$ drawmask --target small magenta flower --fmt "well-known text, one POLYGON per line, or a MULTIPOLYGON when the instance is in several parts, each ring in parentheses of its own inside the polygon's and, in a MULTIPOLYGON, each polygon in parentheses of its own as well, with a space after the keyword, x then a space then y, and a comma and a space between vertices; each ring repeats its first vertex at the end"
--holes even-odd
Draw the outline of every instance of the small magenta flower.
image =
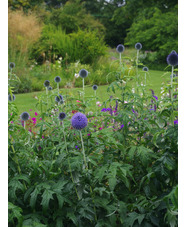
POLYGON ((15 63, 14 62, 10 62, 9 64, 9 68, 12 69, 15 67, 15 63))
POLYGON ((174 66, 178 65, 178 54, 174 51, 172 51, 167 57, 167 63, 172 66, 174 66))
POLYGON ((120 44, 119 44, 116 49, 116 50, 118 53, 122 53, 123 52, 125 48, 124 45, 120 44))
POLYGON ((60 112, 58 118, 60 121, 64 120, 66 118, 66 114, 64 112, 60 112))
POLYGON ((29 116, 28 112, 23 112, 20 116, 21 120, 26 121, 29 119, 30 115, 29 116))
POLYGON ((145 66, 145 68, 144 66, 142 70, 146 72, 149 71, 148 67, 145 66))
POLYGON ((142 44, 140 43, 136 43, 135 46, 136 49, 139 50, 142 48, 142 44))
POLYGON ((98 88, 98 86, 96 85, 94 85, 92 86, 93 90, 97 90, 98 88))
POLYGON ((58 83, 62 80, 61 79, 60 76, 56 76, 54 79, 55 82, 58 83))
POLYGON ((49 80, 45 80, 44 85, 45 87, 49 87, 50 83, 50 81, 49 80))
POLYGON ((88 121, 86 115, 83 114, 79 112, 75 113, 77 114, 74 114, 71 120, 71 123, 73 127, 74 128, 78 130, 80 130, 86 127, 88 123, 88 121))
POLYGON ((86 78, 88 75, 88 71, 84 69, 81 69, 79 72, 79 76, 83 78, 86 78))
POLYGON ((14 101, 15 100, 15 96, 16 95, 12 94, 12 97, 10 93, 8 96, 8 101, 14 101))
POLYGON ((39 113, 35 112, 35 116, 39 115, 37 114, 39 113))

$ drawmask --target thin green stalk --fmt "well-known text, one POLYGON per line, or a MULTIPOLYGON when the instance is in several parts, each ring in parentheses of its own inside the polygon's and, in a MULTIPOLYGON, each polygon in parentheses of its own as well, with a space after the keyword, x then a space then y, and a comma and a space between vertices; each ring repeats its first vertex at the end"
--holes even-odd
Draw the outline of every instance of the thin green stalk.
POLYGON ((171 79, 171 101, 173 101, 173 90, 172 86, 173 80, 173 76, 174 66, 172 66, 172 70, 171 79))
POLYGON ((84 146, 82 135, 81 131, 80 129, 80 134, 82 145, 82 151, 85 165, 85 168, 88 169, 88 168, 85 155, 84 146))
POLYGON ((47 102, 47 109, 48 107, 48 88, 46 86, 46 90, 47 102))
POLYGON ((120 63, 120 68, 121 66, 121 53, 119 53, 120 63))
POLYGON ((83 79, 83 104, 84 102, 84 77, 83 79))
POLYGON ((59 94, 59 83, 57 83, 57 84, 58 96, 59 94))
MULTIPOLYGON (((71 177, 73 183, 75 187, 76 195, 77 193, 78 200, 80 200, 77 190, 76 185, 75 185, 73 177, 70 163, 69 158, 69 156, 68 157, 68 163, 71 177)), ((64 124, 62 121, 62 126, 64 138, 66 151, 68 155, 69 155, 69 151, 68 153, 66 138, 64 128, 64 124)))
MULTIPOLYGON (((85 167, 88 171, 88 166, 86 160, 84 148, 84 145, 81 131, 80 129, 80 134, 81 138, 82 146, 83 155, 85 164, 85 167)), ((95 204, 94 198, 93 195, 92 187, 90 185, 90 190, 93 203, 95 204)), ((94 204, 95 217, 95 221, 97 221, 97 218, 95 205, 94 204)))

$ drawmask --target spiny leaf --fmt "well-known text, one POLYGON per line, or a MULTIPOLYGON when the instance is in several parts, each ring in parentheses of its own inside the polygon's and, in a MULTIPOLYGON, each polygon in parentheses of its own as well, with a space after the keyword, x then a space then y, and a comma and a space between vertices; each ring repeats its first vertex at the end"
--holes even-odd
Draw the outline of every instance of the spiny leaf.
POLYGON ((43 198, 41 202, 41 206, 42 205, 44 210, 47 210, 49 208, 49 204, 50 200, 53 200, 53 196, 51 196, 55 193, 53 191, 46 189, 42 195, 42 199, 43 198))

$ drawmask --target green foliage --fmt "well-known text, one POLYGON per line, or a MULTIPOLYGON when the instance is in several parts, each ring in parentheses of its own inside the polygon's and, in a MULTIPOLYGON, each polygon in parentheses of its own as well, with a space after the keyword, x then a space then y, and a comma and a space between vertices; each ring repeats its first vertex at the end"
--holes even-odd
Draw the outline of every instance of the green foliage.
POLYGON ((87 13, 83 3, 82 3, 78 0, 74 1, 67 1, 63 8, 57 9, 53 9, 52 14, 51 12, 50 22, 56 26, 62 28, 63 31, 64 29, 68 35, 68 33, 77 32, 79 27, 81 30, 88 29, 93 30, 97 30, 100 37, 105 35, 104 34, 105 29, 104 27, 99 21, 94 19, 94 17, 87 13))
POLYGON ((63 58, 65 63, 66 64, 77 61, 77 60, 81 59, 81 63, 91 63, 99 57, 105 54, 105 46, 103 40, 97 37, 97 32, 85 31, 80 30, 76 33, 72 33, 68 35, 63 31, 59 28, 52 26, 45 26, 42 33, 41 37, 39 41, 33 49, 32 58, 36 58, 40 63, 48 60, 54 62, 55 56, 59 56, 63 58))
POLYGON ((125 41, 126 42, 131 45, 134 46, 137 40, 142 43, 144 50, 158 51, 158 55, 156 55, 156 58, 151 60, 158 62, 166 62, 167 53, 171 52, 173 50, 177 51, 178 47, 178 41, 177 43, 178 36, 178 32, 177 28, 178 24, 177 5, 173 9, 167 12, 163 12, 157 8, 147 8, 142 12, 138 14, 138 16, 130 28, 125 41))

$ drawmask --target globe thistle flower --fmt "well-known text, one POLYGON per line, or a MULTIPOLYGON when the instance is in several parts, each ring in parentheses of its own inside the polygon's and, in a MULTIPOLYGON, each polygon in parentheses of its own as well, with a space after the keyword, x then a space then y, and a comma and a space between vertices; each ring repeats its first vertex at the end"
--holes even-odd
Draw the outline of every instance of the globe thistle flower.
POLYGON ((64 112, 60 112, 58 118, 60 121, 64 120, 66 118, 66 114, 64 112))
POLYGON ((172 51, 167 57, 167 63, 172 66, 174 66, 178 65, 178 54, 174 51, 172 51))
POLYGON ((116 49, 116 50, 118 53, 122 53, 123 52, 125 48, 124 45, 120 44, 119 44, 116 49))
POLYGON ((51 88, 53 87, 49 86, 46 88, 50 91, 53 89, 51 88))
POLYGON ((60 102, 60 98, 57 96, 56 95, 55 100, 56 102, 60 102))
POLYGON ((83 78, 86 78, 88 75, 88 71, 84 69, 81 69, 79 72, 79 76, 83 78))
POLYGON ((98 88, 98 86, 97 85, 93 85, 92 88, 93 90, 97 90, 98 88))
POLYGON ((135 46, 136 49, 139 50, 142 48, 142 44, 140 43, 136 43, 135 46))
POLYGON ((61 79, 59 76, 56 76, 54 79, 55 82, 58 83, 62 80, 61 79))
POLYGON ((142 70, 146 72, 149 71, 148 67, 145 66, 145 68, 144 66, 142 70))
POLYGON ((88 121, 86 115, 83 114, 79 112, 75 113, 77 114, 74 114, 71 120, 71 123, 73 127, 74 128, 78 130, 80 130, 86 127, 88 123, 88 121))
POLYGON ((64 102, 64 100, 60 100, 59 103, 59 104, 63 104, 64 102))
POLYGON ((62 100, 63 100, 63 96, 59 94, 59 98, 62 100))
POLYGON ((30 116, 28 112, 23 112, 20 116, 21 120, 26 121, 28 120, 30 116))
POLYGON ((14 62, 10 62, 9 64, 9 68, 12 69, 15 67, 15 63, 14 62))
POLYGON ((10 93, 8 96, 8 101, 14 101, 15 100, 15 96, 16 95, 12 94, 12 97, 10 93))
POLYGON ((49 87, 50 83, 50 81, 49 80, 45 80, 44 85, 45 87, 49 87))

